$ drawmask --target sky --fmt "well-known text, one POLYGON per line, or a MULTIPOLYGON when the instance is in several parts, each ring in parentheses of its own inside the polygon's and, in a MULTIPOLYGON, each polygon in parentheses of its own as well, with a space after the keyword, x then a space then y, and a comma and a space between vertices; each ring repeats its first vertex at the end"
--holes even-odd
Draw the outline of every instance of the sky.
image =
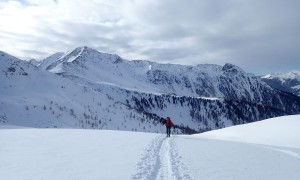
POLYGON ((285 72, 293 70, 300 70, 300 0, 185 0, 90 0, 86 1, 78 0, 0 0, 0 50, 6 52, 22 59, 42 59, 57 52, 65 52, 81 46, 87 46, 102 52, 117 54, 123 58, 129 60, 136 59, 149 60, 161 63, 168 63, 189 65, 206 64, 214 64, 223 65, 228 62, 241 67, 247 72, 259 75, 275 72, 285 72))

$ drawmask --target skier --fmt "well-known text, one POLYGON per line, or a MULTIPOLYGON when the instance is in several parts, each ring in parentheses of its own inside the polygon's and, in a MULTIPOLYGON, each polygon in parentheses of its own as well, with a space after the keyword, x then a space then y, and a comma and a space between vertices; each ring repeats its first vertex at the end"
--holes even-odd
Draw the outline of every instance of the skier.
POLYGON ((173 123, 170 118, 171 117, 167 117, 163 122, 163 123, 166 127, 167 137, 170 137, 171 129, 171 127, 175 128, 174 124, 173 123))

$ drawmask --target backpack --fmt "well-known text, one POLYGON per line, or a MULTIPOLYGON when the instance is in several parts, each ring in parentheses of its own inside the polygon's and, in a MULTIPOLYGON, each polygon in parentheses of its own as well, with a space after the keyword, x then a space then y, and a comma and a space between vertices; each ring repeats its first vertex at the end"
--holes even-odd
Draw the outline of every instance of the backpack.
POLYGON ((173 126, 173 124, 171 120, 167 119, 165 123, 167 127, 169 127, 173 126))

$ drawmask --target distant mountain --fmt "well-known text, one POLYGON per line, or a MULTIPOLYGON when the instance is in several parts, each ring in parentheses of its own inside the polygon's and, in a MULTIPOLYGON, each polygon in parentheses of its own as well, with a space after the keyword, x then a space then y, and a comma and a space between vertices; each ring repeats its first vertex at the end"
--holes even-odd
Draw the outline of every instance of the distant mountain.
POLYGON ((0 125, 2 124, 22 126, 42 128, 50 127, 63 128, 83 128, 106 129, 114 129, 138 131, 157 132, 162 130, 160 126, 153 126, 159 122, 151 120, 151 127, 145 127, 141 122, 149 123, 149 118, 119 102, 112 99, 107 95, 92 89, 91 87, 82 85, 65 78, 49 72, 43 69, 34 66, 30 63, 19 59, 3 52, 0 52, 0 79, 1 83, 0 90, 0 125))
POLYGON ((284 73, 279 73, 269 74, 261 77, 264 82, 277 89, 295 94, 295 95, 300 96, 300 72, 298 71, 294 71, 290 72, 284 73))
POLYGON ((253 75, 246 73, 240 68, 229 63, 222 66, 209 64, 193 66, 188 66, 169 64, 160 64, 149 61, 136 60, 132 61, 125 60, 117 55, 104 53, 87 47, 79 47, 67 53, 58 53, 46 58, 36 66, 2 52, 0 56, 1 65, 0 70, 2 86, 0 88, 1 97, 0 110, 0 124, 23 125, 34 127, 59 127, 113 129, 152 132, 164 132, 164 127, 160 125, 160 119, 169 116, 178 125, 178 133, 193 133, 261 120, 272 117, 300 113, 300 98, 291 94, 272 88, 253 75))
POLYGON ((56 53, 42 60, 38 66, 40 68, 45 69, 50 65, 55 62, 59 60, 58 59, 62 57, 64 54, 63 52, 59 52, 57 53, 56 53))
POLYGON ((41 63, 41 62, 35 59, 33 59, 29 60, 30 63, 35 66, 39 66, 41 63))

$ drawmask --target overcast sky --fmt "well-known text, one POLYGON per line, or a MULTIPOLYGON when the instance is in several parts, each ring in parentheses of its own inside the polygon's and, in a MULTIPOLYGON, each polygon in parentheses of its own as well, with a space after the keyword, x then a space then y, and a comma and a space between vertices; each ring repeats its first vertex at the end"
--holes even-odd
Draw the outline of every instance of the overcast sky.
POLYGON ((223 65, 228 62, 239 66, 247 72, 261 75, 272 72, 284 72, 292 70, 300 70, 300 0, 294 0, 85 0, 22 0, 16 1, 0 0, 0 50, 24 59, 35 58, 43 58, 57 52, 64 52, 80 46, 87 46, 104 52, 117 54, 126 59, 145 59, 162 63, 171 63, 193 65, 206 63, 223 65))

